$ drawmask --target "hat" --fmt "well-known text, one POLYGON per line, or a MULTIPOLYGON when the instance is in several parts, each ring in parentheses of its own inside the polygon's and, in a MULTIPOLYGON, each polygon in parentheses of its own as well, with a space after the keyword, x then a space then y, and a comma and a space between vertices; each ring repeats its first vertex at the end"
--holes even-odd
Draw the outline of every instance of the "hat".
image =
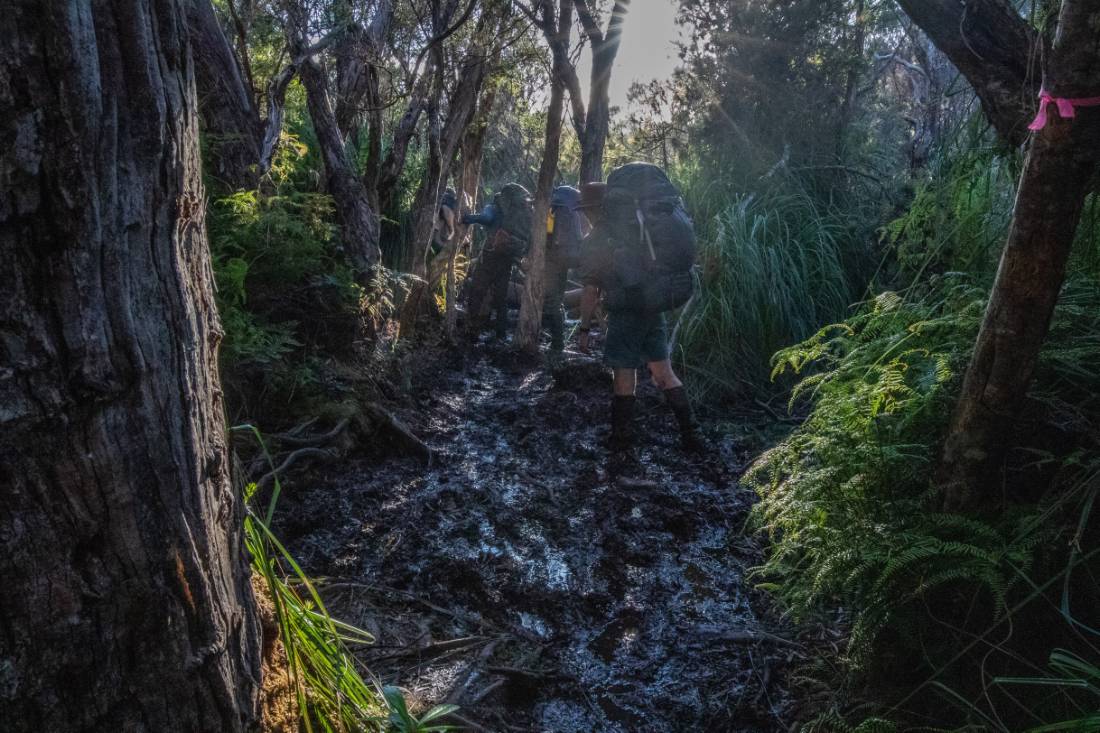
POLYGON ((578 208, 582 209, 587 208, 593 208, 601 206, 606 192, 606 184, 602 182, 588 182, 580 184, 580 200, 578 208))

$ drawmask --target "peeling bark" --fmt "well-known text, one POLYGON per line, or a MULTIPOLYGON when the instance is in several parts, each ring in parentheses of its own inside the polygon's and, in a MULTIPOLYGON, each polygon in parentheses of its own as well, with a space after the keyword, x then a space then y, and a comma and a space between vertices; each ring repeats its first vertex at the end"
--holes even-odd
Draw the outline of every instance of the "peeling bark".
POLYGON ((8 731, 247 731, 257 720, 260 639, 241 532, 242 502, 230 486, 216 352, 220 336, 207 243, 198 144, 198 112, 184 4, 175 0, 77 0, 65 3, 9 2, 0 41, 0 134, 11 143, 0 154, 0 438, 0 577, 0 718, 8 731))

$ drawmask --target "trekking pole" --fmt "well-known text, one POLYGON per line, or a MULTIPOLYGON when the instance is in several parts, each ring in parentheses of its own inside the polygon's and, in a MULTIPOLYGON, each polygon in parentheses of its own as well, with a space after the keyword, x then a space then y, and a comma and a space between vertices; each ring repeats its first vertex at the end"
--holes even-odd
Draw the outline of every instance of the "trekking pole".
POLYGON ((680 329, 687 314, 693 306, 701 290, 701 282, 698 271, 698 265, 694 265, 691 270, 692 284, 692 294, 679 313, 676 323, 672 331, 668 344, 668 350, 670 355, 674 352, 680 329))

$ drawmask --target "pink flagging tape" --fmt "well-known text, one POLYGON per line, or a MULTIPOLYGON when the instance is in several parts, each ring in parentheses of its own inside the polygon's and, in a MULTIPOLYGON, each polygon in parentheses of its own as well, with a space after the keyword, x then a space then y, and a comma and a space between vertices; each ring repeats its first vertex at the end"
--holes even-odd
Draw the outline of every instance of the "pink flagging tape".
POLYGON ((1055 97, 1044 89, 1039 94, 1040 103, 1038 113, 1027 129, 1034 131, 1041 130, 1046 126, 1048 119, 1047 107, 1052 103, 1056 105, 1059 115, 1063 118, 1072 118, 1076 116, 1075 107, 1085 107, 1100 106, 1100 97, 1074 98, 1055 97))

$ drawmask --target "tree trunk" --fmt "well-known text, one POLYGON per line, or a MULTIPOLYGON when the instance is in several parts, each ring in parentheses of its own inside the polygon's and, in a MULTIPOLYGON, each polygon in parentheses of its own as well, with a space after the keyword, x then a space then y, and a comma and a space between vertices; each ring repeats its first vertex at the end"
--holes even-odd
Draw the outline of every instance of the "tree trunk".
MULTIPOLYGON (((556 64, 551 79, 552 85, 546 124, 544 148, 537 181, 527 272, 521 298, 521 305, 515 340, 517 348, 530 353, 537 353, 540 339, 544 299, 545 254, 547 237, 547 222, 559 155, 564 101, 564 88, 561 71, 556 64)), ((559 10, 559 39, 564 35, 567 44, 572 17, 570 0, 561 0, 559 10)), ((553 15, 551 0, 544 0, 546 15, 553 15)))
POLYGON ((856 0, 854 11, 854 32, 850 48, 846 74, 845 89, 838 116, 834 147, 834 157, 839 162, 843 162, 847 144, 847 139, 855 109, 857 83, 862 73, 865 62, 865 45, 866 29, 865 4, 864 0, 856 0))
POLYGON ((324 162, 328 189, 333 198, 340 226, 342 240, 350 263, 363 275, 372 271, 382 258, 379 243, 380 226, 376 213, 371 207, 366 188, 353 169, 345 149, 343 140, 328 93, 328 84, 323 71, 315 62, 308 58, 301 63, 299 75, 306 90, 308 107, 324 162))
MULTIPOLYGON (((1065 275, 1065 269, 1090 181, 1100 155, 1100 109, 1078 109, 1076 119, 1061 120, 1052 105, 1049 124, 1033 138, 1018 190, 1011 227, 984 318, 945 445, 940 475, 946 508, 953 510, 988 510, 999 498, 989 487, 994 482, 1010 438, 1010 428, 1023 403, 1065 275)), ((1095 18, 1100 17, 1099 0, 1064 0, 1044 86, 1054 95, 1072 98, 1095 95, 1100 71, 1100 38, 1095 31, 1095 18)))
POLYGON ((0 149, 0 282, 0 578, 0 716, 6 731, 247 731, 255 726, 260 653, 256 612, 241 536, 242 504, 230 486, 216 350, 221 333, 216 317, 200 172, 196 94, 183 3, 172 1, 74 0, 66 4, 18 0, 7 5, 0 43, 0 128, 8 144, 0 149))
MULTIPOLYGON (((457 240, 428 261, 427 254, 437 220, 441 196, 443 171, 450 170, 454 163, 463 134, 473 117, 478 96, 489 69, 499 58, 499 45, 494 44, 495 50, 490 54, 485 53, 488 15, 484 13, 478 20, 471 49, 467 52, 459 79, 448 101, 446 122, 436 135, 437 124, 429 123, 429 143, 434 148, 438 140, 438 156, 433 149, 413 205, 412 258, 412 271, 424 280, 413 285, 401 313, 401 333, 407 337, 414 331, 416 321, 423 309, 426 298, 434 293, 444 272, 457 240)), ((437 60, 440 69, 444 61, 441 48, 437 60)), ((506 18, 501 16, 499 27, 503 28, 506 18)))
POLYGON ((593 18, 586 2, 582 0, 574 0, 590 43, 592 52, 589 100, 583 135, 581 137, 581 155, 580 178, 582 182, 602 181, 603 177, 603 161, 610 120, 609 84, 612 70, 620 45, 623 25, 630 0, 616 0, 605 34, 600 31, 593 18))
POLYGON ((979 98, 984 113, 1003 141, 1015 147, 1027 140, 1027 127, 1039 87, 1039 36, 1008 0, 897 0, 900 6, 969 81, 979 98))
POLYGON ((205 159, 210 167, 205 171, 232 190, 255 188, 258 180, 257 167, 260 156, 262 128, 252 95, 237 59, 209 0, 187 0, 187 16, 190 44, 195 64, 195 75, 203 127, 203 140, 209 151, 205 159))
MULTIPOLYGON (((466 211, 467 202, 477 201, 485 141, 498 87, 497 83, 490 83, 483 92, 472 124, 464 131, 461 147, 461 171, 457 199, 456 222, 466 211)), ((465 245, 472 261, 471 228, 458 223, 448 265, 448 278, 446 297, 445 331, 449 338, 454 336, 457 322, 457 310, 456 306, 458 285, 454 278, 455 258, 459 249, 465 245)))

